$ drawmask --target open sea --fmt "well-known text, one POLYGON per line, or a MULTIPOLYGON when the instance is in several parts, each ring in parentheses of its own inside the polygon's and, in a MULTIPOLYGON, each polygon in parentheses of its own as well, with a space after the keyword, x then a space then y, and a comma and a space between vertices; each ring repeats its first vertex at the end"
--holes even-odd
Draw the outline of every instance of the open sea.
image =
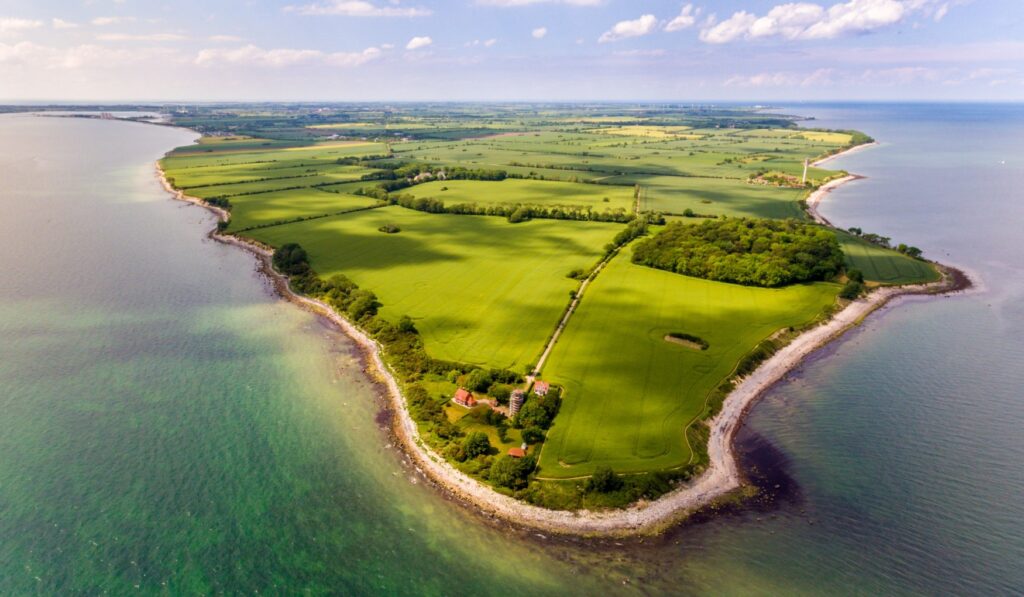
POLYGON ((747 508, 687 524, 660 538, 638 542, 565 541, 496 527, 439 494, 405 466, 383 427, 382 399, 363 373, 351 342, 310 315, 275 297, 249 255, 205 238, 214 221, 203 209, 170 200, 155 178, 154 160, 195 135, 175 128, 110 121, 4 115, 0 126, 0 595, 361 594, 416 595, 772 594, 1007 595, 1024 593, 1024 213, 1024 104, 795 104, 780 110, 817 119, 805 125, 863 130, 881 145, 840 158, 830 165, 867 176, 828 195, 820 210, 838 226, 856 226, 923 248, 928 256, 965 269, 979 280, 979 291, 943 299, 907 299, 869 318, 863 327, 809 361, 754 408, 738 440, 744 460, 771 496, 747 508))

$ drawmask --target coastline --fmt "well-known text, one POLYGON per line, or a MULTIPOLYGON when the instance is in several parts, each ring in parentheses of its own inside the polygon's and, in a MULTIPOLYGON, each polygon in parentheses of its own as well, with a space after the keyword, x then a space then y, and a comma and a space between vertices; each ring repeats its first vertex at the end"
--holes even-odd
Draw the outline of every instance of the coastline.
MULTIPOLYGON (((273 270, 271 265, 272 249, 257 242, 221 234, 215 228, 209 232, 209 238, 245 249, 256 257, 262 273, 266 274, 282 297, 328 320, 340 329, 358 345, 365 359, 366 371, 380 383, 395 414, 391 429, 399 440, 398 444, 420 472, 452 496, 475 507, 479 512, 496 517, 514 526, 560 534, 580 536, 628 536, 657 534, 743 487, 745 481, 737 463, 733 440, 747 412, 764 393, 802 363, 809 356, 840 337, 871 314, 900 296, 946 294, 971 287, 971 280, 959 270, 938 265, 943 278, 931 284, 876 289, 867 296, 852 302, 825 322, 806 331, 765 361, 752 373, 740 381, 726 399, 720 412, 708 422, 711 432, 708 442, 709 466, 692 481, 650 502, 640 502, 624 509, 607 511, 557 511, 534 506, 499 493, 458 470, 424 444, 394 375, 383 359, 381 346, 356 326, 322 302, 293 293, 289 288, 287 278, 273 270)), ((230 217, 228 212, 174 189, 157 163, 157 172, 164 188, 176 199, 204 207, 222 221, 230 217)), ((808 198, 808 210, 816 220, 821 216, 811 206, 813 196, 815 207, 824 195, 844 183, 860 177, 848 176, 823 186, 808 198)), ((872 145, 867 144, 824 158, 814 164, 872 145)))

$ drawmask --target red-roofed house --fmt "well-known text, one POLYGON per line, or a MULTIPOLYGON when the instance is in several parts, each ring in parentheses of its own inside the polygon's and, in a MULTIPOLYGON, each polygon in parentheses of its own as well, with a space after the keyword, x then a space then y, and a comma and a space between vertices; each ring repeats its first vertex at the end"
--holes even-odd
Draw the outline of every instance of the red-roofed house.
POLYGON ((533 390, 536 395, 541 396, 545 396, 549 391, 551 385, 547 382, 539 380, 535 382, 533 390))
POLYGON ((507 451, 509 456, 515 458, 522 458, 526 456, 526 451, 522 448, 511 448, 507 451))
POLYGON ((454 395, 453 400, 455 403, 468 408, 474 407, 477 403, 471 392, 463 388, 459 388, 454 395))

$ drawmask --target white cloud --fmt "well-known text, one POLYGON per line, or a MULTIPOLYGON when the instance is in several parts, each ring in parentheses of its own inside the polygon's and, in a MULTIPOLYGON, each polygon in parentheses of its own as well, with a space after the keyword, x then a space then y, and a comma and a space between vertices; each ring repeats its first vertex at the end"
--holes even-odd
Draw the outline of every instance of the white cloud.
POLYGON ((629 38, 647 35, 655 30, 658 24, 657 18, 651 14, 646 14, 634 20, 627 20, 616 23, 610 30, 603 33, 598 40, 601 43, 613 42, 629 38))
POLYGON ((92 19, 91 23, 96 26, 106 26, 127 23, 133 22, 137 19, 133 17, 111 16, 107 16, 105 17, 97 17, 92 19))
POLYGON ((490 47, 494 46, 497 42, 498 41, 495 37, 490 39, 486 40, 482 44, 486 47, 490 47))
POLYGON ((55 29, 71 29, 79 27, 78 23, 68 21, 58 18, 52 18, 52 27, 55 29))
POLYGON ((604 4, 604 0, 476 0, 476 4, 480 5, 504 7, 516 7, 533 5, 546 3, 555 4, 560 4, 572 6, 598 6, 604 4))
POLYGON ((397 6, 397 2, 392 2, 391 6, 380 6, 364 0, 329 0, 326 2, 310 4, 300 6, 290 5, 283 8, 287 12, 296 12, 303 15, 321 15, 359 17, 420 17, 432 15, 431 9, 416 7, 405 7, 397 6))
POLYGON ((532 30, 531 34, 533 38, 538 39, 543 39, 547 34, 549 30, 545 27, 539 27, 532 30))
POLYGON ((352 67, 364 64, 379 57, 383 53, 379 48, 371 47, 359 52, 343 52, 325 53, 319 50, 282 48, 274 49, 266 49, 251 44, 235 48, 208 48, 200 50, 194 59, 194 63, 201 66, 212 66, 229 65, 267 67, 276 68, 306 64, 322 64, 339 67, 352 67))
POLYGON ((142 48, 124 49, 92 44, 81 45, 65 48, 57 48, 39 45, 29 42, 22 42, 18 44, 9 45, 0 43, 0 65, 27 66, 32 68, 59 69, 99 68, 106 69, 125 67, 157 60, 168 62, 181 59, 181 55, 177 51, 163 48, 142 48))
POLYGON ((696 20, 700 13, 700 9, 695 9, 692 4, 686 4, 682 9, 679 15, 672 19, 665 27, 665 31, 669 32, 673 32, 689 28, 695 24, 696 20))
POLYGON ((240 36, 219 34, 217 35, 212 35, 208 37, 209 41, 220 43, 240 42, 244 39, 240 36))
POLYGON ((844 35, 866 33, 902 22, 916 12, 931 11, 935 0, 849 0, 826 8, 818 4, 806 2, 797 2, 777 5, 761 16, 739 10, 726 20, 716 23, 712 18, 700 33, 701 40, 714 44, 726 43, 739 39, 754 39, 778 37, 789 40, 833 39, 844 35))
POLYGON ((157 42, 182 41, 188 39, 186 36, 178 34, 168 33, 138 34, 130 34, 115 33, 111 34, 102 34, 97 36, 97 39, 104 41, 134 41, 157 42))
POLYGON ((811 73, 793 72, 768 72, 745 76, 735 76, 725 80, 724 85, 728 87, 760 88, 767 87, 818 87, 833 84, 834 69, 822 68, 811 73))
POLYGON ((406 48, 408 50, 415 50, 429 46, 433 43, 432 39, 428 36, 417 36, 419 37, 414 37, 407 43, 406 48))
POLYGON ((9 34, 15 34, 24 31, 38 28, 42 26, 43 22, 38 20, 34 20, 17 18, 0 18, 0 35, 9 34))
POLYGON ((490 39, 484 40, 475 39, 470 42, 464 43, 465 47, 474 47, 483 46, 488 48, 494 46, 498 41, 495 37, 490 39))
POLYGON ((324 62, 331 66, 342 67, 347 68, 359 66, 376 59, 382 54, 382 50, 375 47, 370 47, 360 52, 337 52, 329 54, 325 57, 324 62))

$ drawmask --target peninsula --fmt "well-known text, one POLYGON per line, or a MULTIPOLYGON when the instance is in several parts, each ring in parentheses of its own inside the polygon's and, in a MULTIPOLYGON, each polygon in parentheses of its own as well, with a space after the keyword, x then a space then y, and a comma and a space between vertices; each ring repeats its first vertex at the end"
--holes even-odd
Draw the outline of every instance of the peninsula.
POLYGON ((967 283, 958 273, 923 259, 920 249, 859 229, 837 230, 814 210, 824 193, 855 176, 826 168, 822 159, 873 143, 863 132, 797 128, 797 118, 750 109, 670 106, 467 105, 450 106, 209 106, 176 112, 170 122, 202 133, 198 143, 171 151, 159 164, 168 191, 217 211, 216 237, 256 252, 284 296, 332 320, 362 347, 369 371, 381 381, 394 408, 394 433, 421 471, 456 496, 509 522, 559 533, 621 535, 656 532, 743 486, 730 446, 746 408, 803 359, 898 294, 949 292, 967 283))

